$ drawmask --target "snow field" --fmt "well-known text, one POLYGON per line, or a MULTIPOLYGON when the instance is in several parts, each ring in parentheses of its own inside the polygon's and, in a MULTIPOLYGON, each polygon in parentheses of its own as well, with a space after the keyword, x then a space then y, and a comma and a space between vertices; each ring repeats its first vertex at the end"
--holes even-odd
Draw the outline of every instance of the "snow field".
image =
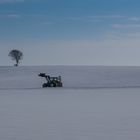
POLYGON ((39 66, 41 67, 0 67, 0 140, 139 140, 140 138, 140 88, 140 67, 68 67, 59 66, 50 67, 39 66), (37 76, 41 72, 46 72, 53 76, 61 75, 63 80, 64 88, 41 89, 41 85, 45 80, 37 76))
POLYGON ((88 90, 80 89, 79 90, 73 89, 59 89, 55 90, 51 89, 47 90, 2 90, 0 94, 0 139, 5 140, 45 140, 72 140, 85 140, 85 139, 89 140, 93 139, 100 140, 110 140, 114 139, 119 140, 140 140, 140 112, 139 108, 140 104, 139 100, 140 98, 140 88, 126 88, 124 89, 92 89, 88 90))

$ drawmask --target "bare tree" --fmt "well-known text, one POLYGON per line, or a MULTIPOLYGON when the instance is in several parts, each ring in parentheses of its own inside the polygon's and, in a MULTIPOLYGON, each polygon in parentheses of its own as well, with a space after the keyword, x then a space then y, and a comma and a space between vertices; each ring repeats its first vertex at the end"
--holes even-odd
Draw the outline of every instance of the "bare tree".
POLYGON ((18 66, 20 61, 20 59, 21 61, 23 57, 23 53, 19 50, 13 49, 15 50, 12 50, 10 51, 8 57, 9 55, 12 59, 12 60, 16 61, 16 64, 13 66, 18 66))

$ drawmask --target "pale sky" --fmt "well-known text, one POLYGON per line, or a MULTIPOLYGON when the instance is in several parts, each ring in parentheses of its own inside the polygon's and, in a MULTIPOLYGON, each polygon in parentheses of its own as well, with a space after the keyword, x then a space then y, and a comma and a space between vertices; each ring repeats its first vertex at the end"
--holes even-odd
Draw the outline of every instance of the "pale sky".
POLYGON ((140 7, 139 9, 140 1, 138 0, 0 0, 0 65, 13 65, 14 63, 8 56, 9 51, 12 49, 18 49, 23 51, 24 57, 20 65, 133 65, 140 66, 140 7))

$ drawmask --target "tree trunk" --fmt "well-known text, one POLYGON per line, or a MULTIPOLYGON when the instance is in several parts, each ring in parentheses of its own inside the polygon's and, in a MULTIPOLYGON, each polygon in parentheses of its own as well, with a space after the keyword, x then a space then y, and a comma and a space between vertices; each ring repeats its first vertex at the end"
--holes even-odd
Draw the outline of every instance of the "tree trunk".
POLYGON ((16 63, 17 64, 13 65, 17 67, 19 65, 19 61, 20 60, 16 59, 16 63))

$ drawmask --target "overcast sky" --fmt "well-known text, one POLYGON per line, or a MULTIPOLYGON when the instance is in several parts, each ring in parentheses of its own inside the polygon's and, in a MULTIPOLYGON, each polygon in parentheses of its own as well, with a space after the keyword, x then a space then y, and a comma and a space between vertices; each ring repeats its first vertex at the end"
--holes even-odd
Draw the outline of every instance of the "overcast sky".
POLYGON ((0 65, 13 65, 13 63, 8 56, 9 51, 12 49, 18 49, 24 52, 24 58, 21 65, 140 65, 140 0, 0 0, 0 65))

